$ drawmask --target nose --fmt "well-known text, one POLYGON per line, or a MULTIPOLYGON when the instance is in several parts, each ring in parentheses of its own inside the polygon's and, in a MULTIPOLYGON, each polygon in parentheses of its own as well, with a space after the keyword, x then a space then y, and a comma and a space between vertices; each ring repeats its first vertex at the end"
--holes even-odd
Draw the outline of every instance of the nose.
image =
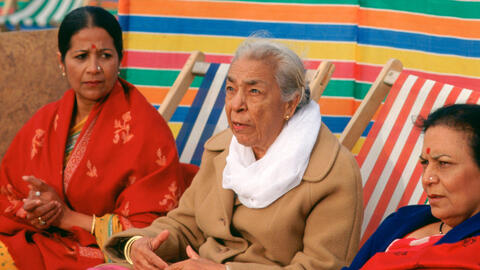
POLYGON ((243 91, 239 90, 240 91, 236 91, 230 101, 232 110, 237 111, 235 112, 240 112, 246 109, 245 96, 243 93, 243 91))
POLYGON ((89 60, 87 68, 87 70, 90 74, 91 73, 95 74, 101 72, 103 70, 96 56, 92 56, 89 60))
POLYGON ((428 166, 424 171, 422 176, 422 180, 424 184, 428 185, 437 183, 439 179, 437 174, 431 169, 428 166))

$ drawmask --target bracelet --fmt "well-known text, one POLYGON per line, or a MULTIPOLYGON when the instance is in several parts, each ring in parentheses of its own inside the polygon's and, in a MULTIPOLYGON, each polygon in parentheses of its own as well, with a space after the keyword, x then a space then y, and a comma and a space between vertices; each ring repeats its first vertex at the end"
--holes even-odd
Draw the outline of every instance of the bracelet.
POLYGON ((133 261, 132 261, 130 256, 131 248, 134 242, 139 239, 143 237, 144 236, 133 236, 127 241, 124 247, 124 256, 127 262, 131 265, 133 265, 133 261))
POLYGON ((94 213, 93 216, 91 227, 90 233, 93 235, 95 234, 95 229, 96 217, 94 213))

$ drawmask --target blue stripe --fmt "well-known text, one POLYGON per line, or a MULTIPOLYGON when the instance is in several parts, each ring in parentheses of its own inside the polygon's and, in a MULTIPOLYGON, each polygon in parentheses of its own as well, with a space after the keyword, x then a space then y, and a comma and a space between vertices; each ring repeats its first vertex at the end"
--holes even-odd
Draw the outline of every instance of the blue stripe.
POLYGON ((200 165, 201 159, 204 149, 204 145, 207 140, 212 136, 221 114, 225 105, 225 86, 226 82, 224 81, 221 88, 220 92, 219 92, 213 107, 198 143, 195 149, 194 154, 190 163, 194 164, 198 166, 200 165))
POLYGON ((455 55, 469 57, 480 57, 480 41, 474 40, 462 39, 450 37, 443 37, 433 36, 425 34, 409 33, 397 31, 376 29, 360 27, 358 30, 358 43, 361 44, 391 47, 412 50, 416 50, 433 53, 455 55))
POLYGON ((323 24, 290 23, 278 22, 265 22, 243 21, 228 20, 208 19, 182 18, 161 17, 139 16, 119 16, 120 23, 124 31, 159 33, 184 34, 227 36, 233 36, 246 37, 259 30, 266 30, 271 33, 274 38, 309 40, 342 41, 347 41, 351 42, 356 41, 357 31, 357 26, 353 25, 323 24))
POLYGON ((177 148, 178 150, 179 156, 181 156, 185 147, 187 141, 190 135, 194 125, 196 121, 201 108, 207 95, 209 89, 220 64, 211 64, 201 84, 193 102, 191 107, 189 109, 186 118, 183 122, 183 124, 176 139, 177 148))

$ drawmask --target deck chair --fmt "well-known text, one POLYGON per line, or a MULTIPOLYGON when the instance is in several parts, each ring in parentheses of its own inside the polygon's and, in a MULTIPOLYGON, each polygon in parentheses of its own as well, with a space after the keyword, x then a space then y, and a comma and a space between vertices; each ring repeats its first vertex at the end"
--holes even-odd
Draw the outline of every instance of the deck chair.
MULTIPOLYGON (((388 85, 393 85, 357 157, 361 172, 364 190, 364 221, 362 227, 362 243, 372 234, 386 216, 403 206, 413 204, 422 204, 426 202, 426 197, 421 184, 422 169, 418 162, 418 158, 421 152, 423 140, 420 129, 414 127, 415 118, 420 115, 426 117, 429 113, 442 106, 455 103, 479 103, 480 97, 480 92, 460 88, 397 71, 401 64, 398 60, 392 60, 387 64, 390 68, 384 69, 377 80, 382 83, 375 82, 364 100, 353 117, 351 123, 342 135, 343 143, 347 142, 346 138, 350 138, 347 145, 351 146, 361 131, 355 130, 357 135, 352 135, 356 119, 365 110, 375 111, 375 107, 367 98, 378 94, 380 101, 388 85)), ((365 127, 365 123, 356 127, 360 129, 365 127)))
MULTIPOLYGON (((224 110, 224 103, 225 95, 223 89, 225 85, 225 79, 229 68, 229 64, 220 64, 204 62, 204 54, 198 51, 191 54, 159 109, 160 114, 168 121, 173 114, 181 99, 186 92, 193 80, 195 76, 205 76, 185 120, 177 136, 176 140, 181 162, 199 165, 203 151, 203 146, 207 139, 218 132, 228 127, 226 116, 224 110)), ((307 71, 307 77, 310 81, 311 96, 313 100, 318 100, 323 92, 334 70, 334 65, 327 61, 323 61, 319 66, 317 70, 311 70, 307 71)))

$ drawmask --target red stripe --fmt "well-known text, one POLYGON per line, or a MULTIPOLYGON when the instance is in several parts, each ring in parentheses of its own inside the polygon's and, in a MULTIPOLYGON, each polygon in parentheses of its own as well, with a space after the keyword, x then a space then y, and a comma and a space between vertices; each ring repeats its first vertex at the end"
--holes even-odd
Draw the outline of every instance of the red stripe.
MULTIPOLYGON (((367 181, 364 188, 364 200, 368 202, 379 180, 379 177, 383 171, 395 144, 398 139, 401 128, 403 127, 405 122, 410 120, 409 116, 415 101, 421 88, 426 81, 422 78, 418 78, 410 90, 408 95, 397 118, 387 139, 386 140, 381 152, 367 181)), ((381 197, 379 203, 377 203, 373 214, 369 221, 365 231, 365 235, 370 235, 378 226, 383 217, 383 213, 386 207, 385 199, 381 197)), ((384 191, 392 193, 391 188, 387 181, 384 191)), ((388 109, 392 109, 390 105, 388 109)))
POLYGON ((365 160, 384 122, 389 110, 391 107, 402 86, 407 78, 406 74, 402 73, 397 80, 390 91, 389 96, 378 115, 377 119, 375 123, 372 127, 359 153, 356 158, 358 163, 361 168, 365 160))

